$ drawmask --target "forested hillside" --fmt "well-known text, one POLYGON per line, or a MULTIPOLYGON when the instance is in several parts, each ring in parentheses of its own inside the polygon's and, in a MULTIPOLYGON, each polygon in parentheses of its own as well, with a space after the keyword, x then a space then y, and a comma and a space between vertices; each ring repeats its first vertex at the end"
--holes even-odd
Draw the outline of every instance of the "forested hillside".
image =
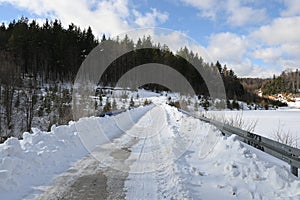
POLYGON ((245 89, 252 93, 254 93, 258 90, 262 88, 261 87, 269 81, 272 79, 268 78, 265 79, 261 78, 243 78, 242 77, 241 82, 245 89))
MULTIPOLYGON (((1 70, 5 73, 10 73, 19 78, 31 77, 40 85, 51 82, 72 82, 77 72, 80 65, 89 52, 99 43, 95 36, 94 36, 90 27, 86 30, 82 30, 73 24, 69 25, 67 29, 62 27, 61 23, 57 20, 53 21, 47 21, 40 27, 34 20, 30 22, 25 18, 21 18, 20 20, 11 22, 7 28, 3 23, 0 28, 0 46, 1 62, 6 63, 6 67, 2 64, 1 70)), ((184 59, 179 55, 186 55, 207 70, 212 71, 218 69, 224 79, 225 84, 228 97, 233 98, 234 96, 241 97, 244 93, 243 88, 233 71, 224 66, 224 69, 219 62, 214 63, 205 63, 200 55, 190 51, 184 47, 175 54, 170 51, 166 45, 154 44, 150 36, 138 39, 136 45, 129 37, 115 41, 119 46, 126 45, 140 48, 144 46, 154 47, 131 52, 121 57, 111 64, 111 66, 107 72, 108 76, 103 78, 104 84, 111 84, 116 81, 125 72, 134 67, 143 64, 153 62, 162 63, 170 66, 174 68, 184 75, 194 87, 197 93, 207 94, 207 90, 203 80, 192 66, 184 59)), ((106 40, 104 34, 101 41, 106 40)))
POLYGON ((66 29, 62 27, 61 23, 57 20, 53 21, 46 21, 41 27, 34 20, 30 22, 25 18, 21 18, 20 20, 11 22, 7 28, 3 23, 0 28, 0 52, 3 59, 10 63, 9 69, 1 69, 11 71, 12 66, 14 66, 23 79, 26 76, 31 76, 42 84, 51 81, 72 81, 80 65, 86 56, 98 43, 94 36, 90 27, 86 30, 82 30, 78 27, 72 24, 66 29))
POLYGON ((262 85, 262 90, 263 94, 267 95, 271 95, 283 93, 289 94, 290 93, 294 94, 299 93, 300 93, 300 74, 298 70, 298 69, 295 71, 284 71, 280 76, 276 77, 274 75, 273 79, 269 80, 269 81, 262 85))
POLYGON ((34 20, 30 22, 26 18, 22 18, 17 21, 13 21, 6 26, 2 23, 0 27, 0 135, 7 137, 11 135, 19 136, 19 134, 25 131, 30 131, 31 127, 50 128, 51 124, 59 124, 66 123, 72 119, 70 111, 71 91, 71 84, 81 63, 87 55, 98 43, 90 28, 82 30, 73 24, 69 25, 67 29, 62 27, 61 23, 57 20, 53 21, 47 21, 41 26, 37 24, 34 20))
MULTIPOLYGON (((135 42, 129 37, 113 40, 103 35, 100 42, 90 28, 82 29, 71 23, 66 29, 58 20, 48 21, 41 25, 34 21, 30 21, 24 17, 18 20, 10 22, 7 26, 3 23, 0 27, 0 133, 6 137, 25 131, 30 131, 33 126, 50 128, 52 124, 64 124, 72 119, 71 104, 72 83, 81 64, 92 49, 100 43, 109 40, 115 43, 117 48, 121 48, 125 45, 133 47, 134 50, 116 59, 107 69, 104 76, 99 77, 99 84, 113 86, 123 74, 136 66, 147 63, 160 63, 170 66, 182 74, 190 83, 198 95, 209 96, 208 90, 203 78, 184 57, 198 64, 209 74, 220 73, 224 81, 227 96, 229 99, 242 100, 249 103, 262 101, 257 96, 246 91, 234 71, 218 62, 212 63, 205 62, 200 55, 184 47, 175 52, 171 52, 165 44, 155 44, 150 36, 145 36, 135 42)), ((160 86, 149 84, 146 88, 155 90, 166 89, 160 86)), ((101 103, 100 108, 106 106, 101 103)), ((98 95, 106 95, 102 93, 98 95)))

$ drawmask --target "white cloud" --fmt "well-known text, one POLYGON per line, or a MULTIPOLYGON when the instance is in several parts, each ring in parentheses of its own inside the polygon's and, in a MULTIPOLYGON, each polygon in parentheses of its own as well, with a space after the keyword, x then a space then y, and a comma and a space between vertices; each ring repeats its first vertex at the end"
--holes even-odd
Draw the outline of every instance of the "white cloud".
POLYGON ((42 0, 30 1, 32 0, 9 0, 11 1, 5 0, 0 0, 0 4, 3 3, 9 3, 16 6, 20 8, 25 8, 29 10, 29 12, 31 12, 35 13, 39 15, 45 14, 45 12, 44 5, 42 0))
POLYGON ((183 2, 184 2, 198 8, 199 9, 203 9, 203 10, 207 9, 208 10, 212 8, 217 2, 216 0, 200 0, 202 1, 194 0, 183 0, 183 2))
POLYGON ((268 25, 260 27, 259 29, 251 33, 249 37, 256 43, 260 44, 256 50, 253 54, 254 57, 262 60, 266 63, 279 66, 283 70, 291 68, 292 69, 299 68, 300 58, 299 59, 300 51, 300 39, 299 35, 300 29, 300 17, 288 17, 284 18, 280 18, 274 19, 272 23, 268 25))
POLYGON ((268 78, 272 77, 273 73, 277 75, 281 73, 281 71, 276 69, 263 67, 253 63, 251 59, 247 58, 240 63, 236 63, 233 65, 229 64, 231 63, 226 63, 228 67, 233 69, 236 74, 238 74, 239 77, 255 77, 268 78))
POLYGON ((291 17, 287 18, 278 18, 273 21, 270 25, 263 26, 261 27, 257 30, 252 33, 251 36, 260 40, 268 44, 269 45, 280 45, 285 43, 289 43, 300 42, 300 36, 299 38, 300 28, 300 17, 291 17))
POLYGON ((298 15, 300 14, 300 6, 299 1, 293 0, 284 0, 284 5, 286 6, 286 10, 283 10, 280 14, 282 15, 280 16, 288 17, 298 15))
POLYGON ((133 11, 130 7, 128 0, 95 0, 91 1, 87 0, 73 0, 72 2, 68 1, 54 0, 4 0, 0 0, 0 3, 6 2, 20 8, 28 10, 30 12, 42 17, 46 17, 52 19, 56 18, 60 19, 63 25, 67 25, 72 22, 77 25, 83 28, 87 28, 87 26, 91 26, 93 30, 99 35, 105 33, 113 36, 119 34, 137 27, 136 25, 130 22, 130 19, 134 19, 139 27, 148 26, 155 26, 160 23, 164 23, 168 17, 167 13, 159 13, 156 9, 152 9, 150 13, 142 14, 137 11, 133 11), (138 16, 133 15, 138 13, 138 16))
MULTIPOLYGON (((274 73, 278 73, 278 69, 294 68, 299 67, 300 43, 300 15, 300 3, 294 0, 283 0, 279 2, 284 3, 287 8, 280 13, 282 17, 274 18, 269 24, 259 27, 251 26, 251 33, 242 36, 234 33, 226 33, 212 34, 207 48, 209 53, 213 58, 229 65, 240 75, 255 75, 260 76, 274 73), (256 63, 264 64, 264 67, 260 67, 256 63)), ((210 1, 206 0, 202 1, 196 0, 182 0, 180 1, 199 10, 201 16, 207 17, 213 20, 224 21, 232 27, 244 27, 247 25, 260 25, 269 21, 266 8, 264 8, 265 4, 254 0, 245 1, 227 0, 221 1, 212 0, 210 1)))
POLYGON ((288 44, 285 44, 281 45, 281 48, 283 52, 287 52, 288 54, 288 56, 292 57, 296 57, 298 58, 300 54, 300 44, 298 43, 292 43, 288 44))
POLYGON ((219 5, 217 0, 184 0, 180 0, 184 3, 186 3, 186 4, 196 8, 201 11, 201 15, 205 17, 211 18, 211 19, 215 20, 217 12, 215 11, 218 10, 218 5, 219 5))
POLYGON ((287 69, 292 70, 299 69, 299 67, 300 59, 298 58, 294 59, 282 59, 278 60, 278 62, 280 65, 281 67, 282 65, 282 71, 287 70, 287 69))
POLYGON ((135 23, 140 27, 153 27, 157 25, 158 24, 163 23, 168 20, 168 15, 167 13, 163 13, 159 12, 154 8, 151 9, 152 12, 148 12, 144 15, 139 12, 135 10, 133 10, 133 14, 134 14, 136 18, 135 23))
POLYGON ((251 75, 254 67, 250 60, 245 58, 246 51, 248 46, 248 43, 245 36, 240 36, 233 33, 226 32, 224 33, 215 34, 210 36, 209 45, 207 48, 209 54, 215 61, 218 60, 224 65, 225 64, 230 68, 231 68, 240 76, 251 75))
POLYGON ((228 2, 227 8, 227 12, 229 15, 227 19, 227 23, 233 26, 243 26, 249 24, 256 24, 264 21, 267 19, 266 10, 264 9, 255 9, 250 7, 242 6, 240 5, 239 1, 233 0, 234 1, 230 0, 228 2))
POLYGON ((128 4, 128 0, 115 0, 111 1, 105 0, 94 3, 95 9, 91 10, 90 7, 91 3, 87 0, 73 0, 71 4, 69 1, 51 0, 52 1, 43 0, 38 0, 34 1, 30 0, 13 0, 9 1, 5 0, 0 0, 0 2, 7 2, 11 4, 20 8, 25 9, 32 13, 45 17, 52 19, 55 18, 59 18, 63 25, 67 25, 72 22, 77 25, 83 28, 87 28, 87 26, 91 26, 93 30, 100 34, 105 32, 111 35, 130 29, 130 26, 126 23, 125 19, 129 14, 128 4))
POLYGON ((234 0, 225 0, 220 3, 220 1, 214 0, 180 0, 190 6, 194 7, 200 11, 201 16, 211 18, 209 19, 216 20, 217 18, 221 19, 225 19, 226 23, 232 26, 243 26, 251 24, 258 24, 265 21, 268 18, 265 9, 258 9, 241 4, 242 2, 234 0))
POLYGON ((271 69, 266 68, 253 63, 253 58, 262 59, 267 59, 268 55, 267 51, 264 56, 259 54, 262 53, 257 50, 255 53, 250 53, 254 45, 250 43, 247 36, 242 36, 228 32, 224 33, 215 34, 210 37, 209 44, 207 48, 208 53, 212 57, 214 61, 219 60, 223 65, 226 64, 228 68, 233 69, 236 74, 241 77, 270 77, 274 74, 278 74, 279 71, 271 69))
POLYGON ((254 54, 252 54, 254 58, 263 60, 266 64, 267 63, 274 65, 281 65, 282 69, 291 68, 295 68, 299 67, 300 59, 299 57, 300 53, 300 45, 294 44, 281 44, 283 45, 275 46, 271 46, 264 48, 257 49, 257 50, 252 53, 254 54))
POLYGON ((272 64, 276 64, 276 63, 280 58, 282 54, 282 50, 278 47, 272 47, 274 48, 269 47, 267 48, 262 48, 255 50, 252 54, 254 58, 264 60, 262 61, 270 63, 272 64))
POLYGON ((245 54, 247 46, 247 42, 244 36, 240 36, 236 34, 227 32, 225 33, 221 33, 213 35, 210 38, 208 49, 208 51, 213 58, 220 60, 233 62, 238 63, 243 59, 243 55, 245 54))

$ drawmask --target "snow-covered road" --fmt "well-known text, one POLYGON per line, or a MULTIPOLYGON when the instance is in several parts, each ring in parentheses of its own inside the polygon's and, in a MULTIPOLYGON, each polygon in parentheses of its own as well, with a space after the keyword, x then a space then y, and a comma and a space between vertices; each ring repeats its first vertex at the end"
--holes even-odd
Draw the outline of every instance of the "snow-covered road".
MULTIPOLYGON (((118 127, 117 120, 128 121, 126 113, 115 117, 100 119, 93 118, 83 120, 75 123, 82 123, 88 127, 88 132, 92 132, 95 128, 93 124, 100 124, 105 135, 114 135, 114 137, 109 137, 111 142, 99 143, 92 153, 80 158, 67 170, 59 175, 49 186, 39 183, 34 185, 36 189, 28 191, 28 195, 24 199, 144 199, 300 199, 300 179, 293 176, 289 171, 288 165, 280 161, 238 141, 235 136, 225 137, 214 127, 178 112, 176 108, 161 103, 150 109, 145 110, 135 117, 136 121, 132 126, 126 126, 118 127)), ((7 192, 14 191, 13 187, 3 187, 0 183, 0 200, 1 198, 1 188, 5 188, 7 192)), ((0 149, 5 149, 5 144, 0 149)), ((62 157, 61 162, 65 162, 62 157)), ((15 197, 10 199, 19 199, 15 197)))

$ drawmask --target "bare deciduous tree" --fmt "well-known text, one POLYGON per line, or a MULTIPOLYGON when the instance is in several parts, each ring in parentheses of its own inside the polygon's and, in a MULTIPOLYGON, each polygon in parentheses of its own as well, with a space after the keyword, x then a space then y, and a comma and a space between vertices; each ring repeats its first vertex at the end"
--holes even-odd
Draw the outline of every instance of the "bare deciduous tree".
POLYGON ((206 117, 211 119, 219 121, 225 124, 239 128, 247 131, 252 132, 254 131, 256 126, 257 126, 258 120, 245 120, 244 115, 243 117, 243 112, 239 112, 239 113, 233 116, 229 117, 213 115, 214 114, 206 114, 206 117))
POLYGON ((250 120, 246 121, 244 117, 242 112, 241 112, 236 115, 232 117, 227 118, 222 120, 223 122, 224 123, 247 131, 252 132, 254 131, 256 126, 258 122, 258 120, 250 120))
POLYGON ((298 140, 299 138, 295 136, 295 135, 290 132, 290 130, 284 130, 284 125, 280 122, 279 121, 277 129, 273 131, 273 136, 274 140, 275 140, 281 143, 294 147, 298 148, 298 140))

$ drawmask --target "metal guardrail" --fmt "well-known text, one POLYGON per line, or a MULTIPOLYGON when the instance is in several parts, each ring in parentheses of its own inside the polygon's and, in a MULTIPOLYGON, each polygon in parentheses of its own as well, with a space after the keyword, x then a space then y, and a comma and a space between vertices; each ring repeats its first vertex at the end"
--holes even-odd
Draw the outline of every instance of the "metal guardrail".
POLYGON ((300 149, 295 148, 281 143, 259 135, 225 124, 218 121, 214 120, 201 116, 197 116, 186 111, 181 109, 177 109, 181 112, 187 115, 191 116, 200 120, 211 124, 217 127, 223 134, 230 135, 234 134, 237 135, 239 140, 258 149, 267 153, 287 163, 291 166, 291 173, 298 177, 298 170, 300 167, 300 149))

